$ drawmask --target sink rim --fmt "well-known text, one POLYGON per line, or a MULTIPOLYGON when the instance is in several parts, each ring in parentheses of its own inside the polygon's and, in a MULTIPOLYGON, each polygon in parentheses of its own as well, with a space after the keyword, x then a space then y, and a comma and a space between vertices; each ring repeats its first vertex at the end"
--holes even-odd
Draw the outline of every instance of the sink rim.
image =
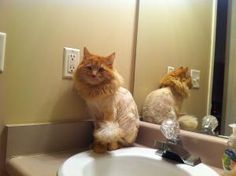
POLYGON ((135 157, 146 158, 164 162, 168 165, 174 165, 179 169, 183 170, 183 172, 187 172, 191 176, 200 175, 205 176, 203 175, 210 176, 219 176, 219 174, 213 170, 213 169, 206 165, 202 163, 199 164, 195 166, 190 166, 185 164, 181 164, 169 161, 166 160, 159 156, 159 155, 155 154, 156 150, 156 149, 141 147, 127 147, 129 148, 124 148, 117 150, 111 151, 104 154, 99 154, 95 153, 91 150, 90 150, 76 154, 67 159, 61 166, 58 171, 58 176, 66 176, 70 174, 66 173, 64 172, 66 172, 69 165, 72 166, 74 165, 73 169, 75 169, 76 167, 77 174, 82 176, 83 174, 84 168, 89 164, 97 159, 109 158, 124 157, 135 157), (194 173, 195 170, 198 173, 194 173), (82 163, 81 161, 82 158, 82 163))

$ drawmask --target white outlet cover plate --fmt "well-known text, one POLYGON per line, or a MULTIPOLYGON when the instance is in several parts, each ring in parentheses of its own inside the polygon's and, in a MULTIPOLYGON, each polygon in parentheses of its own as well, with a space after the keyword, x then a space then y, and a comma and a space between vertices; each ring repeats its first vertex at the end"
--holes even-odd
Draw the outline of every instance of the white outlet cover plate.
POLYGON ((192 83, 193 87, 191 88, 198 89, 200 88, 200 70, 192 69, 191 70, 190 75, 191 73, 192 83))
POLYGON ((167 73, 169 73, 175 70, 175 68, 171 66, 168 66, 167 69, 167 73))
POLYGON ((75 48, 64 47, 64 54, 63 58, 64 62, 63 67, 63 78, 70 79, 73 77, 73 74, 78 65, 80 61, 80 50, 75 48))
POLYGON ((0 72, 3 72, 4 70, 4 64, 5 54, 6 40, 6 33, 1 33, 0 31, 0 72))

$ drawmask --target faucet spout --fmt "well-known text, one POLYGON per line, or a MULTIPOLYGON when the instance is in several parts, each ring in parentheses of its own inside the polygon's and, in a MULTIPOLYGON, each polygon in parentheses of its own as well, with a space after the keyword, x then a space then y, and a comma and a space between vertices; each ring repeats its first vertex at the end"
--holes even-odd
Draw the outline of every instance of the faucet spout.
POLYGON ((163 134, 166 138, 166 141, 164 142, 159 141, 155 141, 155 148, 157 148, 157 149, 156 153, 164 158, 170 159, 180 163, 184 163, 193 166, 198 164, 202 162, 201 161, 200 158, 196 156, 189 153, 185 148, 182 143, 182 142, 179 137, 180 131, 178 122, 174 119, 169 119, 165 121, 164 120, 161 126, 161 130, 163 134))
POLYGON ((162 142, 158 141, 155 142, 155 146, 157 149, 156 153, 164 158, 168 159, 173 160, 179 163, 183 163, 189 165, 194 166, 200 163, 202 163, 201 162, 200 158, 196 156, 191 154, 185 149, 181 143, 173 143, 172 141, 168 140, 166 142, 162 142))

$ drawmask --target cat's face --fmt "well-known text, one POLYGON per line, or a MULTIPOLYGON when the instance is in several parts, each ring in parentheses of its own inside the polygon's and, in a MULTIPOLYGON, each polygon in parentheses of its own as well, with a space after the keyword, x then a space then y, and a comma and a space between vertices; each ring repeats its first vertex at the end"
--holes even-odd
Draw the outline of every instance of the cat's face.
POLYGON ((109 56, 105 57, 92 54, 85 48, 84 49, 84 56, 83 60, 79 65, 76 71, 75 76, 80 80, 81 80, 86 83, 92 85, 97 85, 107 81, 108 82, 113 79, 114 79, 113 68, 113 64, 115 56, 115 53, 114 53, 109 56))

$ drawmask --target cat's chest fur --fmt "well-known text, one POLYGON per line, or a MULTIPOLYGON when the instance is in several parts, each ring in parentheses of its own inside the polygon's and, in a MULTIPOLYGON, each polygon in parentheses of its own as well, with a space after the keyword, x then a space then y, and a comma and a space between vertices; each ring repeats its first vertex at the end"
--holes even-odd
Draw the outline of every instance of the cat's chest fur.
POLYGON ((114 96, 110 96, 106 97, 92 99, 86 100, 87 105, 89 109, 90 114, 94 117, 100 116, 104 116, 104 114, 106 114, 110 112, 110 113, 114 113, 115 109, 114 106, 115 108, 115 98, 116 100, 115 94, 114 96))
POLYGON ((108 97, 99 97, 94 99, 90 99, 86 100, 87 106, 88 104, 89 111, 92 116, 97 119, 106 118, 107 116, 111 117, 112 115, 113 120, 119 118, 123 113, 127 111, 131 112, 136 113, 136 106, 133 100, 132 96, 129 91, 124 88, 120 87, 115 94, 107 96, 108 97))

